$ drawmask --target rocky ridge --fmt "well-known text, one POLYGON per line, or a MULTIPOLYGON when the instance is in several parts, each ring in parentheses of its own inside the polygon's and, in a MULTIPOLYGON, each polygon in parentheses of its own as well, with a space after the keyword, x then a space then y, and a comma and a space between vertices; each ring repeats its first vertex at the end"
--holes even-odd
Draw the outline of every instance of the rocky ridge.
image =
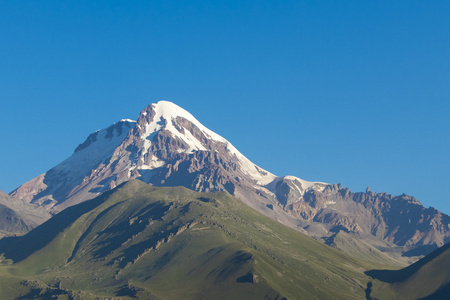
POLYGON ((415 247, 429 245, 440 246, 448 241, 450 233, 448 216, 434 209, 426 209, 414 198, 404 195, 395 197, 384 193, 353 193, 339 185, 305 181, 293 176, 278 177, 252 163, 226 140, 205 127, 186 111, 170 102, 162 101, 144 108, 136 121, 122 120, 107 128, 91 134, 86 141, 78 146, 73 155, 60 164, 13 191, 12 196, 44 207, 53 214, 73 205, 95 197, 133 178, 159 186, 183 186, 196 191, 226 191, 240 199, 257 210, 291 227, 333 244, 333 236, 340 232, 353 235, 362 239, 367 238, 387 242, 382 246, 405 246, 403 252, 415 247))
POLYGON ((6 235, 26 233, 49 218, 50 218, 50 214, 43 208, 29 203, 23 200, 14 198, 0 191, 0 237, 6 235))

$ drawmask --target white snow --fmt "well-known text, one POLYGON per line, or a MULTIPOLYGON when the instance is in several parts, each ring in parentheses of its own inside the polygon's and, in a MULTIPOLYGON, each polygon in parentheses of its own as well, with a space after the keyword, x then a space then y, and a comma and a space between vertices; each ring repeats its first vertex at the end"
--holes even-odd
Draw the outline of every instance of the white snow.
POLYGON ((167 163, 165 161, 161 160, 159 160, 156 156, 152 155, 150 162, 148 165, 143 165, 138 168, 139 169, 146 170, 150 170, 158 168, 163 166, 167 163))
MULTIPOLYGON (((327 208, 329 204, 330 205, 336 204, 336 201, 326 201, 323 208, 327 208)), ((335 210, 335 208, 331 208, 334 210, 335 210)))
MULTIPOLYGON (((303 190, 296 184, 294 184, 294 186, 298 192, 302 195, 304 191, 305 190, 303 190)), ((303 188, 303 184, 301 184, 302 189, 303 188)))
MULTIPOLYGON (((243 155, 229 142, 224 138, 205 127, 191 114, 180 107, 168 101, 160 101, 151 105, 155 113, 153 121, 148 124, 141 124, 137 125, 136 121, 129 119, 120 120, 122 129, 121 134, 115 129, 112 136, 108 136, 108 129, 97 130, 96 140, 85 148, 76 152, 70 157, 52 169, 56 176, 63 178, 63 182, 76 182, 89 181, 88 177, 92 174, 94 183, 98 185, 97 179, 107 178, 113 172, 116 176, 120 172, 128 172, 128 177, 134 176, 129 172, 142 170, 141 175, 148 181, 155 174, 156 170, 168 163, 147 152, 151 145, 153 135, 163 128, 169 131, 173 137, 182 140, 189 147, 178 151, 189 153, 196 151, 207 151, 202 142, 193 136, 189 130, 179 131, 171 121, 181 117, 191 122, 209 139, 214 143, 220 143, 220 149, 224 147, 234 162, 238 163, 240 171, 247 175, 254 180, 255 188, 274 197, 276 183, 284 177, 277 176, 258 167, 243 155), (112 163, 111 158, 114 153, 114 159, 124 158, 126 162, 128 153, 126 147, 127 143, 122 144, 132 128, 137 128, 144 131, 142 137, 144 146, 143 156, 139 157, 139 161, 129 160, 126 166, 121 165, 121 170, 110 170, 99 166, 103 164, 112 163), (146 155, 152 155, 150 160, 143 166, 146 155)), ((327 184, 319 182, 309 182, 293 176, 285 176, 286 179, 293 180, 301 183, 301 188, 297 182, 296 187, 302 195, 307 189, 324 189, 327 184)), ((145 110, 141 116, 148 115, 145 110)), ((239 177, 244 174, 238 172, 239 177)), ((133 142, 135 137, 131 136, 133 142)))
POLYGON ((255 179, 260 185, 264 185, 274 180, 276 176, 258 167, 249 160, 243 155, 230 143, 224 138, 210 130, 200 123, 197 119, 184 109, 169 101, 160 101, 155 104, 152 104, 152 107, 155 112, 154 121, 147 125, 145 130, 146 134, 144 147, 147 152, 151 144, 149 136, 154 133, 162 129, 165 122, 165 126, 165 129, 171 132, 173 136, 178 138, 185 142, 190 147, 184 152, 191 153, 194 151, 204 151, 206 150, 200 141, 193 136, 188 130, 184 130, 184 134, 178 131, 173 125, 171 121, 177 117, 181 117, 191 122, 202 131, 205 136, 211 140, 225 144, 225 147, 231 154, 236 156, 241 166, 241 170, 255 179), (163 124, 162 120, 166 120, 163 124))
POLYGON ((187 142, 190 142, 189 146, 191 146, 193 150, 206 150, 197 139, 195 139, 192 135, 187 137, 179 132, 172 124, 171 120, 180 117, 184 118, 191 122, 196 126, 208 137, 216 141, 223 142, 223 143, 227 142, 225 139, 210 130, 204 126, 193 116, 189 112, 171 102, 167 101, 160 101, 155 104, 151 104, 156 114, 154 118, 155 122, 153 122, 147 126, 146 131, 148 133, 152 133, 161 129, 162 125, 157 123, 163 119, 167 120, 165 129, 170 131, 171 133, 187 142))
POLYGON ((304 190, 307 190, 313 187, 320 185, 328 185, 327 183, 319 182, 312 182, 304 180, 294 176, 285 176, 284 178, 288 179, 289 180, 295 181, 296 180, 300 181, 304 190))
MULTIPOLYGON (((189 150, 185 151, 189 153, 195 150, 205 150, 201 143, 190 134, 189 136, 185 130, 185 134, 180 133, 173 125, 172 120, 179 116, 187 119, 195 124, 194 122, 199 123, 195 118, 186 111, 172 103, 167 101, 160 101, 157 103, 152 105, 153 110, 155 111, 155 115, 153 121, 146 125, 144 139, 145 137, 145 142, 144 146, 146 151, 148 150, 151 144, 151 135, 154 134, 163 128, 171 132, 173 136, 179 138, 185 142, 189 146, 189 150)), ((144 116, 146 113, 144 110, 144 116)))
POLYGON ((89 146, 75 153, 67 159, 58 165, 54 167, 53 171, 62 172, 69 177, 66 179, 80 180, 85 176, 89 174, 92 170, 97 168, 99 164, 110 158, 116 148, 120 145, 127 135, 129 130, 133 128, 135 124, 132 123, 127 125, 123 126, 122 134, 120 136, 115 129, 111 139, 106 137, 108 128, 96 131, 97 132, 96 141, 91 143, 89 146))
POLYGON ((299 188, 295 183, 294 185, 298 192, 299 191, 301 195, 304 195, 307 190, 313 189, 321 191, 323 191, 328 184, 329 186, 329 184, 321 182, 310 182, 299 178, 294 176, 285 176, 283 177, 276 177, 272 182, 268 183, 265 187, 272 192, 275 193, 275 188, 277 183, 284 178, 285 179, 292 181, 297 181, 301 183, 303 190, 299 188))
MULTIPOLYGON (((187 130, 182 133, 176 129, 172 122, 178 117, 182 117, 191 122, 201 130, 205 136, 215 142, 222 143, 231 156, 235 156, 237 161, 240 166, 240 170, 255 180, 256 185, 266 189, 268 193, 273 193, 276 182, 282 178, 275 175, 260 168, 254 164, 237 150, 233 145, 224 138, 210 130, 203 125, 194 117, 190 113, 178 106, 168 101, 160 101, 151 105, 155 113, 154 121, 145 125, 144 144, 146 154, 151 145, 151 137, 164 127, 167 130, 175 137, 180 139, 188 145, 188 149, 180 150, 189 153, 196 151, 206 151, 201 141, 196 138, 187 130)), ((119 136, 116 130, 111 139, 105 139, 107 133, 107 129, 97 130, 97 139, 86 148, 76 153, 54 168, 56 172, 62 172, 68 175, 68 179, 74 179, 81 180, 100 164, 110 158, 116 149, 123 141, 127 135, 129 130, 136 126, 136 121, 129 119, 123 119, 119 122, 124 122, 122 134, 119 136)), ((135 163, 126 167, 131 169, 136 168, 144 170, 152 170, 163 166, 167 163, 153 156, 149 163, 138 167, 135 163)), ((303 191, 313 188, 322 188, 327 184, 319 182, 309 182, 293 176, 287 176, 286 178, 292 180, 297 180, 302 184, 303 191)), ((146 115, 145 111, 141 114, 146 115)), ((300 188, 296 186, 302 193, 300 188)))

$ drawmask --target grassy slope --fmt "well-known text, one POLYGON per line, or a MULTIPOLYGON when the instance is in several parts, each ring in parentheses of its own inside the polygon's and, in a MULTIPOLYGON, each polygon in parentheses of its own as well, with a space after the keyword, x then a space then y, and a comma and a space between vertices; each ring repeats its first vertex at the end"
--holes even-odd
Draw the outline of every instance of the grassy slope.
POLYGON ((364 299, 366 286, 370 279, 362 272, 375 267, 367 263, 350 257, 258 213, 238 200, 225 193, 200 194, 184 188, 156 188, 137 181, 131 181, 112 192, 64 211, 23 237, 12 239, 0 240, 0 251, 16 263, 8 265, 10 261, 4 260, 0 270, 0 299, 22 296, 59 294, 63 296, 84 299, 115 296, 153 299, 283 299, 364 299))
POLYGON ((389 298, 394 299, 447 299, 450 292, 450 244, 447 244, 415 263, 406 268, 396 271, 376 270, 367 273, 380 280, 374 281, 373 296, 383 300, 389 298))
POLYGON ((382 263, 399 268, 404 267, 410 264, 412 260, 402 256, 402 248, 393 244, 389 245, 388 242, 380 241, 372 237, 368 236, 358 238, 351 234, 341 231, 331 237, 324 240, 325 243, 353 257, 361 258, 361 259, 378 264, 382 263), (389 248, 390 252, 389 255, 378 249, 384 249, 389 248))

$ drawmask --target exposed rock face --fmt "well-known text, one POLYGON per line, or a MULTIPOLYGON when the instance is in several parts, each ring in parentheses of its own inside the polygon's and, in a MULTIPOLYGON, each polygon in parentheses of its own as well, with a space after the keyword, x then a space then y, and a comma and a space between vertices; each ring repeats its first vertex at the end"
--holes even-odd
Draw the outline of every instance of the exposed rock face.
POLYGON ((16 199, 0 191, 0 237, 10 234, 22 234, 27 232, 49 218, 50 214, 46 210, 41 207, 38 207, 20 199, 16 199))
POLYGON ((227 141, 200 124, 192 115, 170 102, 163 101, 148 106, 142 111, 136 122, 124 120, 108 128, 90 135, 86 141, 77 147, 74 154, 64 162, 13 191, 11 195, 43 206, 52 211, 57 212, 67 207, 94 197, 113 188, 123 182, 135 178, 154 185, 183 186, 199 191, 225 190, 234 195, 238 187, 245 190, 260 188, 274 180, 275 176, 259 168, 248 160, 227 141))
POLYGON ((71 202, 69 206, 92 198, 107 190, 107 188, 102 188, 108 182, 102 182, 104 180, 108 180, 104 174, 98 174, 100 170, 106 164, 116 148, 121 143, 135 123, 128 120, 123 120, 105 129, 97 131, 89 136, 86 141, 77 147, 73 155, 44 174, 42 174, 21 186, 12 192, 11 196, 42 206, 49 210, 66 201, 71 202), (97 186, 100 181, 102 184, 101 187, 97 186))
POLYGON ((417 199, 406 195, 394 196, 384 193, 374 193, 369 190, 365 193, 353 193, 339 185, 329 185, 323 191, 311 190, 306 193, 295 202, 286 206, 287 211, 302 219, 327 224, 331 232, 342 231, 359 235, 372 235, 400 246, 412 246, 431 245, 442 246, 450 237, 450 217, 432 208, 424 208, 417 199))
POLYGON ((426 209, 414 198, 404 195, 396 197, 383 193, 374 193, 367 189, 366 193, 353 193, 341 186, 317 182, 308 182, 292 176, 278 177, 256 166, 246 158, 226 140, 205 127, 186 111, 169 102, 162 101, 150 105, 142 111, 136 121, 123 120, 105 129, 93 133, 78 147, 70 158, 15 190, 11 195, 42 206, 54 213, 78 203, 95 197, 133 178, 159 186, 182 186, 198 191, 227 191, 259 211, 287 225, 316 237, 328 240, 336 233, 343 232, 361 238, 365 236, 401 246, 442 245, 450 236, 449 217, 433 209, 426 209))

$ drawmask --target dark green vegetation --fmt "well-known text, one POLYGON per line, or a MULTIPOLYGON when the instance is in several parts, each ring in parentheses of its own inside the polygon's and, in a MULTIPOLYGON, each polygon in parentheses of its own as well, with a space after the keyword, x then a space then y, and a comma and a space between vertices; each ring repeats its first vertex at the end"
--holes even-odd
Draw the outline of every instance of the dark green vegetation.
POLYGON ((367 285, 372 279, 363 272, 380 267, 352 258, 313 239, 260 214, 225 192, 213 193, 199 193, 183 188, 169 188, 155 187, 133 180, 97 198, 67 209, 22 237, 0 239, 0 251, 3 255, 0 268, 0 299, 56 298, 61 299, 132 298, 157 299, 365 299, 367 285))
POLYGON ((449 299, 450 291, 450 243, 433 252, 417 262, 401 270, 373 270, 366 273, 376 279, 372 288, 373 290, 372 297, 382 299, 425 299, 429 300, 436 299, 449 299))

